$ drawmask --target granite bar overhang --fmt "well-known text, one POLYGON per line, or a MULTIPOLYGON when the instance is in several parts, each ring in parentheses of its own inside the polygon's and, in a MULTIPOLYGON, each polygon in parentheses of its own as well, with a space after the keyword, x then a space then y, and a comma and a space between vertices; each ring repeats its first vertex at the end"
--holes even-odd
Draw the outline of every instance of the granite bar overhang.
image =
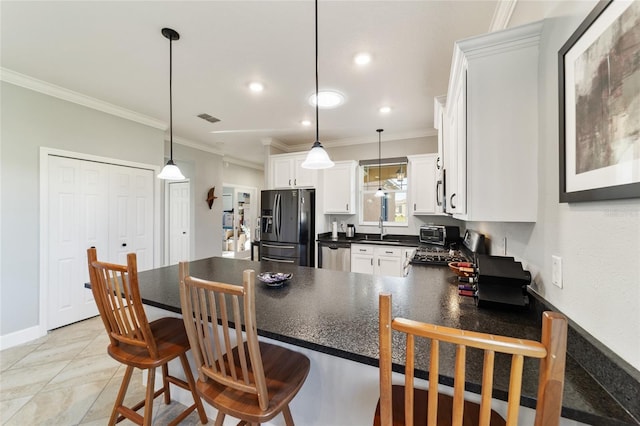
MULTIPOLYGON (((243 269, 254 269, 256 273, 274 271, 294 274, 293 278, 281 288, 269 288, 258 280, 256 287, 256 309, 258 332, 262 336, 377 367, 378 363, 378 294, 386 291, 393 295, 393 315, 445 326, 535 340, 540 340, 540 304, 537 298, 532 298, 532 307, 521 310, 477 308, 472 298, 458 296, 457 283, 446 267, 414 266, 406 278, 387 277, 303 267, 263 261, 259 262, 221 258, 209 258, 190 262, 190 273, 195 277, 241 285, 243 269)), ((562 413, 563 417, 594 425, 636 425, 640 423, 568 353, 562 413)), ((144 303, 174 312, 180 313, 178 269, 178 265, 139 272, 140 289, 144 303)), ((533 359, 525 362, 521 405, 534 408, 537 392, 538 362, 533 359)), ((496 356, 494 398, 507 400, 510 359, 496 356)), ((466 390, 479 393, 482 375, 479 351, 469 351, 468 358, 478 368, 467 368, 466 390)), ((453 385, 454 349, 442 347, 439 383, 449 386, 453 385)), ((404 352, 397 344, 393 353, 394 371, 404 372, 404 352)), ((416 360, 416 376, 428 380, 428 361, 426 356, 416 360)))

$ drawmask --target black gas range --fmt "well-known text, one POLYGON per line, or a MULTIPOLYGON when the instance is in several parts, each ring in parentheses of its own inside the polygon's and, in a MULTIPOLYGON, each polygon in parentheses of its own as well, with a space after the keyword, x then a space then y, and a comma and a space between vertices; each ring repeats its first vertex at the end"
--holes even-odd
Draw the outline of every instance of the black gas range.
POLYGON ((418 247, 410 263, 414 265, 424 265, 447 266, 449 262, 475 262, 476 254, 481 254, 485 252, 484 247, 484 235, 480 234, 475 231, 466 230, 463 239, 457 243, 453 243, 445 247, 440 245, 425 244, 418 247))

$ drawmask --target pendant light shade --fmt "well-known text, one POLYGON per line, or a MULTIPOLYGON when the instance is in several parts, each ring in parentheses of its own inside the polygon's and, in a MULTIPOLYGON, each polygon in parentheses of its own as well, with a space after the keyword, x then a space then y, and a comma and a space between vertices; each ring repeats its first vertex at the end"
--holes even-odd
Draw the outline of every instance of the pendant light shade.
MULTIPOLYGON (((319 140, 319 130, 318 111, 319 109, 318 102, 315 103, 316 119, 316 139, 304 162, 301 165, 302 168, 311 169, 326 169, 334 166, 334 162, 329 157, 319 140)), ((316 99, 318 99, 318 0, 315 0, 315 71, 316 99)))
POLYGON ((379 152, 378 171, 379 187, 374 195, 376 197, 383 197, 386 195, 385 194, 381 187, 382 183, 381 166, 381 134, 383 131, 383 129, 377 129, 376 131, 378 132, 379 138, 379 152))
POLYGON ((168 180, 181 180, 185 179, 184 175, 181 172, 178 167, 174 164, 172 160, 169 160, 162 170, 157 176, 158 178, 168 180))
POLYGON ((169 81, 170 116, 170 158, 162 170, 157 176, 158 178, 168 180, 182 180, 186 178, 183 175, 173 161, 173 148, 172 125, 172 42, 179 39, 179 33, 172 29, 168 28, 163 28, 162 31, 163 36, 169 39, 170 52, 169 81))

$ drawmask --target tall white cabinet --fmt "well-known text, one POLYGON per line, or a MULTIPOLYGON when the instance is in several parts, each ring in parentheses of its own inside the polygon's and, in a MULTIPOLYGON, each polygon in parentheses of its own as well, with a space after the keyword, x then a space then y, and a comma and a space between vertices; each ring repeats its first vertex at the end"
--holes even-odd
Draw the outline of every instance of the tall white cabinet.
POLYGON ((535 222, 537 218, 538 183, 538 48, 542 22, 530 24, 460 41, 455 45, 444 120, 443 139, 446 180, 446 212, 461 220, 474 221, 535 222))

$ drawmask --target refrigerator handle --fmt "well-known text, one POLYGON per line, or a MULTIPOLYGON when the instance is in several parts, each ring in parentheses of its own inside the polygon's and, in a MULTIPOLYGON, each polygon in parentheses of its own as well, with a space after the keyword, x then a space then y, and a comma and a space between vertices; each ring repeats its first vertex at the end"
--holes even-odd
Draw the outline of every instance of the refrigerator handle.
POLYGON ((274 232, 276 236, 276 241, 277 239, 277 208, 278 194, 276 193, 274 198, 273 201, 272 218, 273 222, 273 232, 274 232))
POLYGON ((276 196, 276 201, 275 222, 276 235, 278 242, 280 239, 281 217, 281 194, 278 193, 276 196))

